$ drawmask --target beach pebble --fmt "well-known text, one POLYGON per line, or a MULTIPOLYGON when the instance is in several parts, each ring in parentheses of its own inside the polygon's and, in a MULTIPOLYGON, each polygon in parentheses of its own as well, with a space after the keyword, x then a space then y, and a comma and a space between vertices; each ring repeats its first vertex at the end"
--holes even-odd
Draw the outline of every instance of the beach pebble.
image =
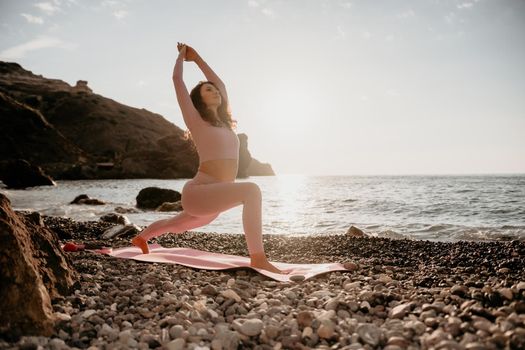
POLYGON ((185 340, 181 338, 178 338, 164 345, 164 347, 168 350, 183 350, 185 345, 185 340))
POLYGON ((313 319, 313 315, 311 312, 307 311, 302 311, 298 313, 296 317, 298 325, 301 327, 310 327, 313 319))
POLYGON ((249 336, 255 336, 261 333, 261 329, 262 330, 264 325, 262 321, 258 319, 247 319, 249 320, 244 320, 241 324, 239 330, 242 334, 249 336))
POLYGON ((231 289, 226 289, 228 290, 221 291, 220 293, 223 297, 235 300, 237 302, 241 302, 242 299, 241 298, 236 292, 231 289))
POLYGON ((391 309, 389 313, 389 317, 394 318, 402 319, 411 309, 413 305, 413 303, 409 302, 411 303, 405 303, 398 305, 392 309, 391 309))
POLYGON ((290 280, 294 282, 300 282, 305 280, 305 276, 303 275, 292 275, 291 277, 290 275, 290 280))
POLYGON ((381 331, 378 327, 373 324, 363 323, 358 325, 357 330, 356 330, 359 335, 360 338, 363 342, 375 347, 379 344, 382 332, 381 331))
POLYGON ((509 288, 500 288, 498 291, 499 294, 503 297, 508 300, 512 300, 513 298, 513 293, 511 289, 509 288))
POLYGON ((335 324, 330 320, 324 320, 321 324, 317 331, 317 333, 319 337, 325 339, 329 339, 334 335, 335 329, 335 324))

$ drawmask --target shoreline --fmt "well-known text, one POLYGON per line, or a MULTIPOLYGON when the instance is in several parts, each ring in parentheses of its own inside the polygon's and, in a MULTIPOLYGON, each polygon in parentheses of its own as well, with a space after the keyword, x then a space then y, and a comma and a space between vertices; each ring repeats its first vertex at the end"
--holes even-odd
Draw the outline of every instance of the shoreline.
MULTIPOLYGON (((24 337, 15 343, 0 342, 1 349, 35 348, 39 345, 46 349, 99 347, 104 348, 235 349, 239 348, 278 349, 361 349, 489 349, 504 348, 517 349, 525 347, 525 241, 439 242, 369 237, 355 238, 344 235, 328 235, 294 237, 263 235, 265 248, 270 261, 303 263, 354 262, 357 266, 356 271, 332 272, 302 282, 279 283, 248 269, 217 271, 199 270, 179 265, 144 263, 87 252, 66 253, 80 274, 80 288, 68 296, 52 302, 55 314, 59 319, 52 337, 24 337)), ((190 232, 168 234, 149 241, 168 247, 176 246, 246 256, 247 252, 244 236, 239 234, 190 232)), ((83 222, 44 216, 45 225, 54 231, 71 232, 73 242, 101 242, 97 236, 113 223, 83 222)), ((114 247, 129 246, 129 238, 118 238, 107 241, 114 247)))

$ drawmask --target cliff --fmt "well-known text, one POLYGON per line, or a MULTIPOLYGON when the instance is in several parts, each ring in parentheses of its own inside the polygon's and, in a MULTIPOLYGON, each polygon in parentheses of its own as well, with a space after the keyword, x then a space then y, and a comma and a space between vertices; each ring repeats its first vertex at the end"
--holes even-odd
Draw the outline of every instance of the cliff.
MULTIPOLYGON (((0 62, 0 121, 2 125, 0 133, 0 160, 24 159, 41 168, 55 179, 148 178, 188 178, 194 176, 198 166, 198 156, 192 144, 184 136, 184 131, 158 114, 146 110, 130 107, 93 92, 85 80, 79 80, 74 87, 58 79, 49 79, 26 70, 17 63, 0 62)), ((245 157, 240 158, 240 173, 245 172, 251 161, 245 157)), ((247 149, 241 149, 241 154, 249 153, 247 149)))

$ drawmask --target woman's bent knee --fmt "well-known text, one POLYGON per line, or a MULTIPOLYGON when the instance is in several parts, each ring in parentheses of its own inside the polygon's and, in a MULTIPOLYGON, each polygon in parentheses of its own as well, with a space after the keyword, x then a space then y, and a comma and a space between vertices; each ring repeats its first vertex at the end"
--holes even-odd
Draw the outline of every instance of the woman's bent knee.
POLYGON ((247 185, 247 189, 250 195, 250 197, 261 198, 262 196, 260 188, 256 183, 250 182, 246 182, 245 184, 247 185))

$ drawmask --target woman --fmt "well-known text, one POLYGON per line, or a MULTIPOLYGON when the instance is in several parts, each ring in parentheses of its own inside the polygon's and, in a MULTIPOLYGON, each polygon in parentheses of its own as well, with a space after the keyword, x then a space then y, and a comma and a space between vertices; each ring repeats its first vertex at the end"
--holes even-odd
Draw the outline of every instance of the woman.
POLYGON ((232 129, 233 123, 225 85, 194 49, 184 44, 178 43, 179 54, 174 68, 173 79, 177 98, 186 125, 190 131, 199 155, 200 163, 196 176, 185 184, 182 191, 182 205, 184 209, 180 214, 170 219, 160 220, 150 225, 132 240, 132 244, 141 248, 144 254, 149 253, 147 241, 152 238, 168 232, 178 233, 204 226, 212 221, 222 212, 242 204, 244 209, 242 214, 244 231, 251 260, 251 266, 278 273, 287 273, 278 269, 267 260, 262 241, 261 200, 261 191, 255 183, 249 182, 235 183, 238 166, 239 142, 237 135, 232 129), (209 81, 200 83, 189 94, 183 80, 183 60, 195 62, 209 81))

